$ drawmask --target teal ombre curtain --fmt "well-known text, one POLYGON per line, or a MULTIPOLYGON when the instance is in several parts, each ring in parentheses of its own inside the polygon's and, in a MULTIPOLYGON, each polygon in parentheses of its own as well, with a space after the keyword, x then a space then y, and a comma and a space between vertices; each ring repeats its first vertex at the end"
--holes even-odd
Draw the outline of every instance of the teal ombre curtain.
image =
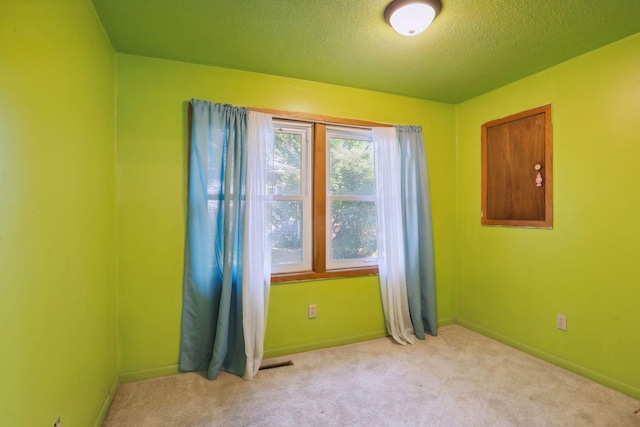
POLYGON ((413 344, 415 340, 408 302, 407 287, 405 271, 405 252, 401 182, 400 153, 396 130, 390 127, 373 128, 373 144, 375 156, 375 175, 377 222, 377 240, 379 280, 383 307, 388 334, 398 343, 404 345, 408 343, 413 344))
POLYGON ((240 375, 244 374, 246 360, 242 330, 242 317, 241 296, 243 241, 238 224, 244 222, 245 211, 244 207, 246 154, 242 142, 247 132, 247 109, 192 100, 192 118, 187 231, 180 369, 184 371, 208 371, 209 379, 215 379, 221 369, 240 375))
POLYGON ((209 379, 215 379, 221 369, 251 379, 257 370, 262 354, 262 345, 266 314, 266 306, 254 314, 256 302, 247 294, 247 289, 257 295, 257 304, 268 302, 268 282, 269 268, 259 260, 252 263, 258 273, 247 274, 248 265, 244 264, 247 241, 252 236, 256 245, 265 243, 264 218, 269 216, 265 210, 263 193, 251 205, 260 210, 255 216, 247 212, 248 189, 261 186, 247 185, 247 166, 251 153, 248 142, 250 113, 244 108, 192 99, 192 117, 187 228, 181 350, 179 368, 184 371, 208 371, 209 379), (258 227, 246 227, 247 219, 258 222, 258 227), (257 230, 255 236, 244 235, 247 228, 257 230), (246 276, 253 278, 253 284, 245 283, 246 276), (248 334, 242 323, 251 326, 248 334))
POLYGON ((403 214, 403 224, 405 255, 405 270, 409 308, 412 323, 416 336, 420 339, 425 339, 425 332, 433 336, 437 335, 437 322, 435 268, 431 210, 429 183, 426 153, 422 129, 420 126, 395 126, 400 149, 401 191, 403 214))

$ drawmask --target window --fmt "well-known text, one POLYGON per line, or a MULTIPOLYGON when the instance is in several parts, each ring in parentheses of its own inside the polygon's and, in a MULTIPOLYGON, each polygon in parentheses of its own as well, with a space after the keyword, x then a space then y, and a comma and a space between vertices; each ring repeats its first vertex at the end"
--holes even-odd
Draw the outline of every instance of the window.
POLYGON ((272 283, 288 281, 373 274, 377 273, 377 254, 374 161, 371 130, 366 128, 284 120, 274 120, 274 130, 275 138, 268 182, 273 201, 272 218, 272 283))
POLYGON ((274 122, 274 136, 273 157, 270 162, 271 167, 268 179, 268 191, 272 196, 272 272, 277 273, 312 270, 311 254, 312 228, 308 225, 312 224, 311 175, 311 124, 274 122))
POLYGON ((328 234, 326 251, 327 255, 327 267, 331 269, 357 267, 361 267, 375 263, 377 246, 374 166, 373 149, 370 131, 342 129, 330 126, 327 130, 328 163, 327 225, 328 234))

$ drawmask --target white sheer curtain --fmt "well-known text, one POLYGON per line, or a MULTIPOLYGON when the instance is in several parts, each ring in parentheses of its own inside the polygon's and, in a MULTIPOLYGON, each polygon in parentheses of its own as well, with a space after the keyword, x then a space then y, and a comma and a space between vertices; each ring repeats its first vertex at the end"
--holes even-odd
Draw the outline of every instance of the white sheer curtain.
POLYGON ((409 311, 406 282, 402 215, 399 146, 396 131, 393 127, 373 129, 373 136, 375 159, 375 171, 377 218, 378 264, 382 298, 388 332, 399 344, 413 343, 415 338, 409 311))
POLYGON ((244 238, 245 257, 243 263, 243 272, 244 280, 242 293, 243 329, 245 343, 246 365, 244 378, 250 380, 257 374, 264 354, 264 340, 270 288, 271 260, 271 247, 269 234, 271 215, 271 207, 266 190, 266 181, 268 161, 268 155, 272 150, 274 138, 271 115, 250 111, 248 115, 246 207, 244 238))

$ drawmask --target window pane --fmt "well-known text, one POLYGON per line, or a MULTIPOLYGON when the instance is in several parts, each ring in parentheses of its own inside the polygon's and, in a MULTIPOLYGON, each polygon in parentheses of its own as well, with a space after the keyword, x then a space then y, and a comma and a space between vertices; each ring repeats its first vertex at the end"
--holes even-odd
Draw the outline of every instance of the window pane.
POLYGON ((373 196, 375 192, 373 151, 372 142, 352 139, 344 139, 332 137, 329 140, 329 158, 330 162, 329 173, 329 178, 330 194, 336 196, 373 196))
POLYGON ((302 262, 303 235, 302 224, 302 216, 303 205, 301 201, 273 201, 272 210, 272 264, 296 264, 302 262))
POLYGON ((332 260, 336 261, 367 258, 375 258, 377 254, 376 227, 376 211, 375 202, 351 201, 334 201, 332 203, 331 234, 332 260))
POLYGON ((273 158, 268 178, 268 186, 270 194, 296 196, 301 195, 301 189, 302 141, 302 135, 299 133, 276 132, 275 136, 273 158))

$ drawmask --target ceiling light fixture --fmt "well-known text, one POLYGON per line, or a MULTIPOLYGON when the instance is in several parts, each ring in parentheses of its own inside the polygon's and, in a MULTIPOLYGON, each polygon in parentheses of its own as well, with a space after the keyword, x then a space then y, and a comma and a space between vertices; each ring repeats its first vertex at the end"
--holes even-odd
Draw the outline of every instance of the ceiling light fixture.
POLYGON ((414 36, 426 30, 440 11, 442 7, 440 0, 394 0, 386 9, 384 13, 385 20, 399 33, 406 36, 414 36))

